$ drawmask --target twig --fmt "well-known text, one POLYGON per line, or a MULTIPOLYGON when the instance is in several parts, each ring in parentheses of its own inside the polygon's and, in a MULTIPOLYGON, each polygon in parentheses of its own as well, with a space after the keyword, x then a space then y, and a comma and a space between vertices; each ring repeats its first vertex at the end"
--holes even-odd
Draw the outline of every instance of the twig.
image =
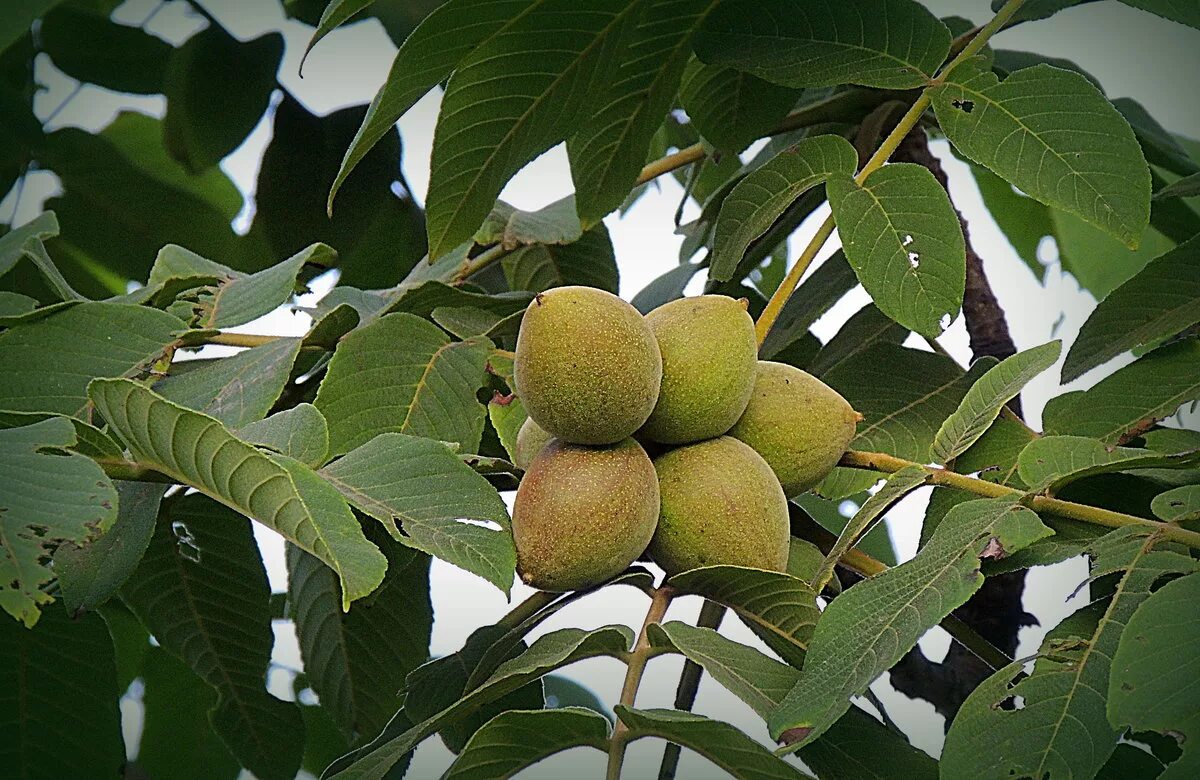
MULTIPOLYGON (((700 682, 703 675, 704 668, 690 659, 685 659, 674 703, 674 709, 682 711, 691 711, 697 695, 700 682)), ((697 620, 697 626, 703 628, 718 629, 723 618, 727 611, 727 607, 705 599, 697 620)), ((676 743, 668 742, 665 748, 658 776, 658 780, 671 780, 675 777, 682 748, 676 743)))
MULTIPOLYGON (((643 624, 632 651, 628 654, 626 675, 620 698, 620 704, 630 708, 634 705, 637 693, 647 662, 652 655, 648 633, 649 626, 660 623, 675 594, 675 589, 665 584, 655 590, 643 624)), ((621 772, 628 740, 628 727, 618 718, 610 741, 607 780, 619 780, 621 772)))

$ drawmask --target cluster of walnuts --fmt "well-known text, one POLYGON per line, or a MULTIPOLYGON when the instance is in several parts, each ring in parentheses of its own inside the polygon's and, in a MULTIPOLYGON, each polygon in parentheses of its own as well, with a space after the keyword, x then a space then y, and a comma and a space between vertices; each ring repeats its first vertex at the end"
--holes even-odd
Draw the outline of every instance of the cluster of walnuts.
POLYGON ((645 552, 669 574, 721 563, 783 572, 790 548, 787 499, 812 487, 832 469, 854 436, 859 416, 841 396, 813 376, 790 365, 758 360, 755 330, 744 301, 712 294, 671 301, 644 316, 621 298, 595 288, 573 286, 552 289, 537 296, 523 316, 516 349, 514 388, 529 415, 518 435, 514 459, 526 472, 515 497, 513 527, 520 577, 530 586, 554 592, 590 587, 617 575, 645 552))

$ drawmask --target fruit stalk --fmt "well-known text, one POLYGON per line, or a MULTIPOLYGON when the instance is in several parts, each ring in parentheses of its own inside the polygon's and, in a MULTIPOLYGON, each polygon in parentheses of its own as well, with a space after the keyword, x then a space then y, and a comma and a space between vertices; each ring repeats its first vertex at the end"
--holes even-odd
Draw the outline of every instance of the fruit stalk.
MULTIPOLYGON (((653 654, 648 635, 648 629, 652 625, 660 623, 676 593, 674 588, 663 584, 654 591, 648 611, 633 648, 627 658, 627 671, 619 703, 630 708, 634 705, 637 693, 647 662, 653 654)), ((619 780, 628 739, 628 727, 618 718, 611 737, 607 772, 606 776, 607 780, 619 780)))

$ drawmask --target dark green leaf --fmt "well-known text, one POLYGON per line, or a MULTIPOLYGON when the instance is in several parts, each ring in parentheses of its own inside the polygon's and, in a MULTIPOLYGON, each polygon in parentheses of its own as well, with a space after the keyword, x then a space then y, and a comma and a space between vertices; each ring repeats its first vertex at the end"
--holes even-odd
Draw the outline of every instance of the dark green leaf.
POLYGON ((449 780, 453 778, 486 780, 491 778, 508 777, 533 764, 559 752, 578 746, 589 746, 607 752, 609 721, 590 709, 570 707, 555 710, 509 711, 496 716, 477 731, 443 777, 449 780))
POLYGON ((184 662, 219 694, 216 707, 209 713, 212 726, 235 757, 248 769, 263 778, 291 778, 299 767, 303 748, 303 725, 296 705, 276 699, 266 691, 266 674, 273 640, 269 607, 270 589, 249 521, 203 496, 177 496, 165 509, 138 570, 122 590, 122 596, 164 649, 184 662))
POLYGON ((1038 248, 1043 238, 1055 234, 1055 226, 1049 207, 1015 190, 1012 185, 983 166, 968 163, 981 195, 984 205, 1014 249, 1039 281, 1044 280, 1045 268, 1038 256, 1038 248))
POLYGON ((1149 263, 1142 271, 1112 292, 1092 311, 1067 355, 1062 372, 1062 382, 1069 382, 1127 350, 1172 336, 1200 321, 1200 237, 1196 237, 1149 263))
POLYGON ((30 425, 0 430, 0 535, 0 607, 29 627, 38 622, 41 606, 54 601, 41 588, 54 577, 47 560, 55 546, 64 542, 83 544, 112 527, 118 512, 118 494, 100 467, 93 461, 81 455, 60 452, 77 441, 74 429, 68 419, 52 418, 30 425))
POLYGON ((797 87, 835 86, 847 83, 890 89, 905 89, 923 86, 943 62, 950 49, 950 30, 923 6, 910 0, 823 0, 798 7, 786 0, 759 2, 736 0, 722 4, 706 21, 696 39, 697 53, 707 62, 741 68, 768 80, 797 87))
POLYGON ((510 289, 538 293, 553 287, 567 285, 580 285, 600 288, 616 294, 619 286, 619 274, 614 252, 607 228, 601 223, 584 234, 579 240, 563 245, 551 245, 539 244, 519 249, 502 259, 502 266, 510 289))
POLYGON ((169 43, 141 29, 110 21, 106 12, 97 12, 70 5, 52 10, 40 22, 38 38, 44 51, 49 54, 56 67, 81 82, 93 83, 118 92, 157 94, 163 92, 164 77, 173 48, 169 43))
POLYGON ((816 357, 809 365, 807 370, 818 377, 823 375, 844 361, 855 357, 863 351, 878 343, 886 343, 899 347, 908 335, 909 331, 884 314, 873 304, 868 304, 853 315, 831 339, 825 343, 816 357))
POLYGON ((1174 243, 1152 227, 1143 234, 1137 249, 1132 250, 1104 231, 1064 211, 1051 208, 1050 213, 1054 228, 1053 234, 1058 250, 1058 257, 1064 269, 1073 275, 1082 287, 1090 292, 1098 299, 1104 298, 1120 285, 1134 276, 1153 259, 1166 253, 1174 247, 1174 243))
POLYGON ((1200 196, 1200 173, 1194 173, 1160 189, 1153 196, 1154 200, 1159 200, 1173 198, 1183 198, 1200 196))
MULTIPOLYGON (((837 499, 826 499, 812 492, 801 494, 792 498, 793 514, 798 515, 797 508, 836 538, 846 527, 851 517, 843 512, 852 514, 867 501, 870 494, 865 490, 837 499)), ((857 548, 865 553, 890 566, 894 566, 898 561, 886 524, 877 524, 866 533, 857 544, 857 548)), ((837 589, 838 583, 831 581, 830 586, 837 589)), ((824 560, 824 553, 820 553, 820 559, 824 560)))
POLYGON ((266 344, 240 352, 233 356, 207 361, 197 369, 170 376, 154 385, 154 389, 164 397, 181 405, 212 416, 231 428, 239 428, 266 416, 285 387, 300 349, 300 338, 280 338, 266 344))
POLYGON ((28 32, 31 25, 46 12, 62 2, 62 0, 21 0, 21 2, 10 5, 5 14, 0 20, 0 53, 28 32))
POLYGON ((773 84, 748 73, 719 65, 706 65, 692 58, 683 73, 679 100, 691 123, 712 146, 730 155, 736 155, 752 142, 774 128, 797 102, 800 94, 794 89, 773 84))
POLYGON ((328 34, 374 3, 376 0, 330 0, 320 17, 315 30, 306 47, 299 66, 299 72, 302 77, 304 61, 315 45, 328 34))
POLYGON ((772 359, 790 345, 804 337, 814 323, 856 285, 856 278, 840 249, 829 257, 808 276, 784 304, 771 330, 764 339, 759 351, 762 359, 772 359))
POLYGON ((1121 0, 1127 5, 1147 11, 1161 17, 1195 28, 1200 30, 1200 9, 1185 0, 1121 0))
POLYGON ((847 259, 878 307, 896 321, 923 335, 936 336, 949 325, 961 307, 965 283, 965 243, 957 214, 946 193, 928 169, 912 163, 894 163, 875 171, 860 185, 847 175, 833 175, 827 183, 827 191, 847 259))
POLYGON ((312 404, 300 403, 293 407, 243 426, 237 430, 237 435, 244 440, 257 445, 265 446, 313 467, 318 467, 324 464, 328 457, 329 445, 328 425, 323 415, 312 404))
POLYGON ((683 296, 684 290, 695 274, 701 270, 701 265, 685 263, 673 268, 652 281, 632 298, 632 303, 642 314, 646 314, 665 303, 683 296))
POLYGON ((0 619, 0 734, 0 763, 11 775, 34 780, 56 780, 67 777, 120 777, 125 757, 122 736, 113 646, 102 618, 93 614, 72 621, 63 609, 50 609, 32 631, 6 618, 0 619))
POLYGON ((1000 416, 973 445, 955 458, 955 470, 961 473, 977 473, 981 479, 1018 488, 1027 487, 1017 472, 1017 459, 1022 450, 1038 435, 1018 419, 1000 416))
POLYGON ((477 452, 484 424, 484 408, 474 396, 483 383, 490 345, 484 338, 455 343, 436 326, 408 313, 390 314, 347 335, 338 346, 314 403, 329 421, 331 453, 342 454, 385 432, 407 433, 460 444, 463 452, 477 452))

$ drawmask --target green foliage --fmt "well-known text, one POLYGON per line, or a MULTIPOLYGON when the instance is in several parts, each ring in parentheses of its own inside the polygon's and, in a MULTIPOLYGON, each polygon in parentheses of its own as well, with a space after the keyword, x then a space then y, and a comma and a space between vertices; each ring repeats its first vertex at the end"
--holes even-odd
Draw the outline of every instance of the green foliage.
POLYGON ((553 754, 579 746, 588 746, 606 752, 610 725, 604 717, 588 709, 568 707, 556 710, 508 711, 496 716, 477 731, 447 772, 445 778, 487 778, 511 775, 553 754))

